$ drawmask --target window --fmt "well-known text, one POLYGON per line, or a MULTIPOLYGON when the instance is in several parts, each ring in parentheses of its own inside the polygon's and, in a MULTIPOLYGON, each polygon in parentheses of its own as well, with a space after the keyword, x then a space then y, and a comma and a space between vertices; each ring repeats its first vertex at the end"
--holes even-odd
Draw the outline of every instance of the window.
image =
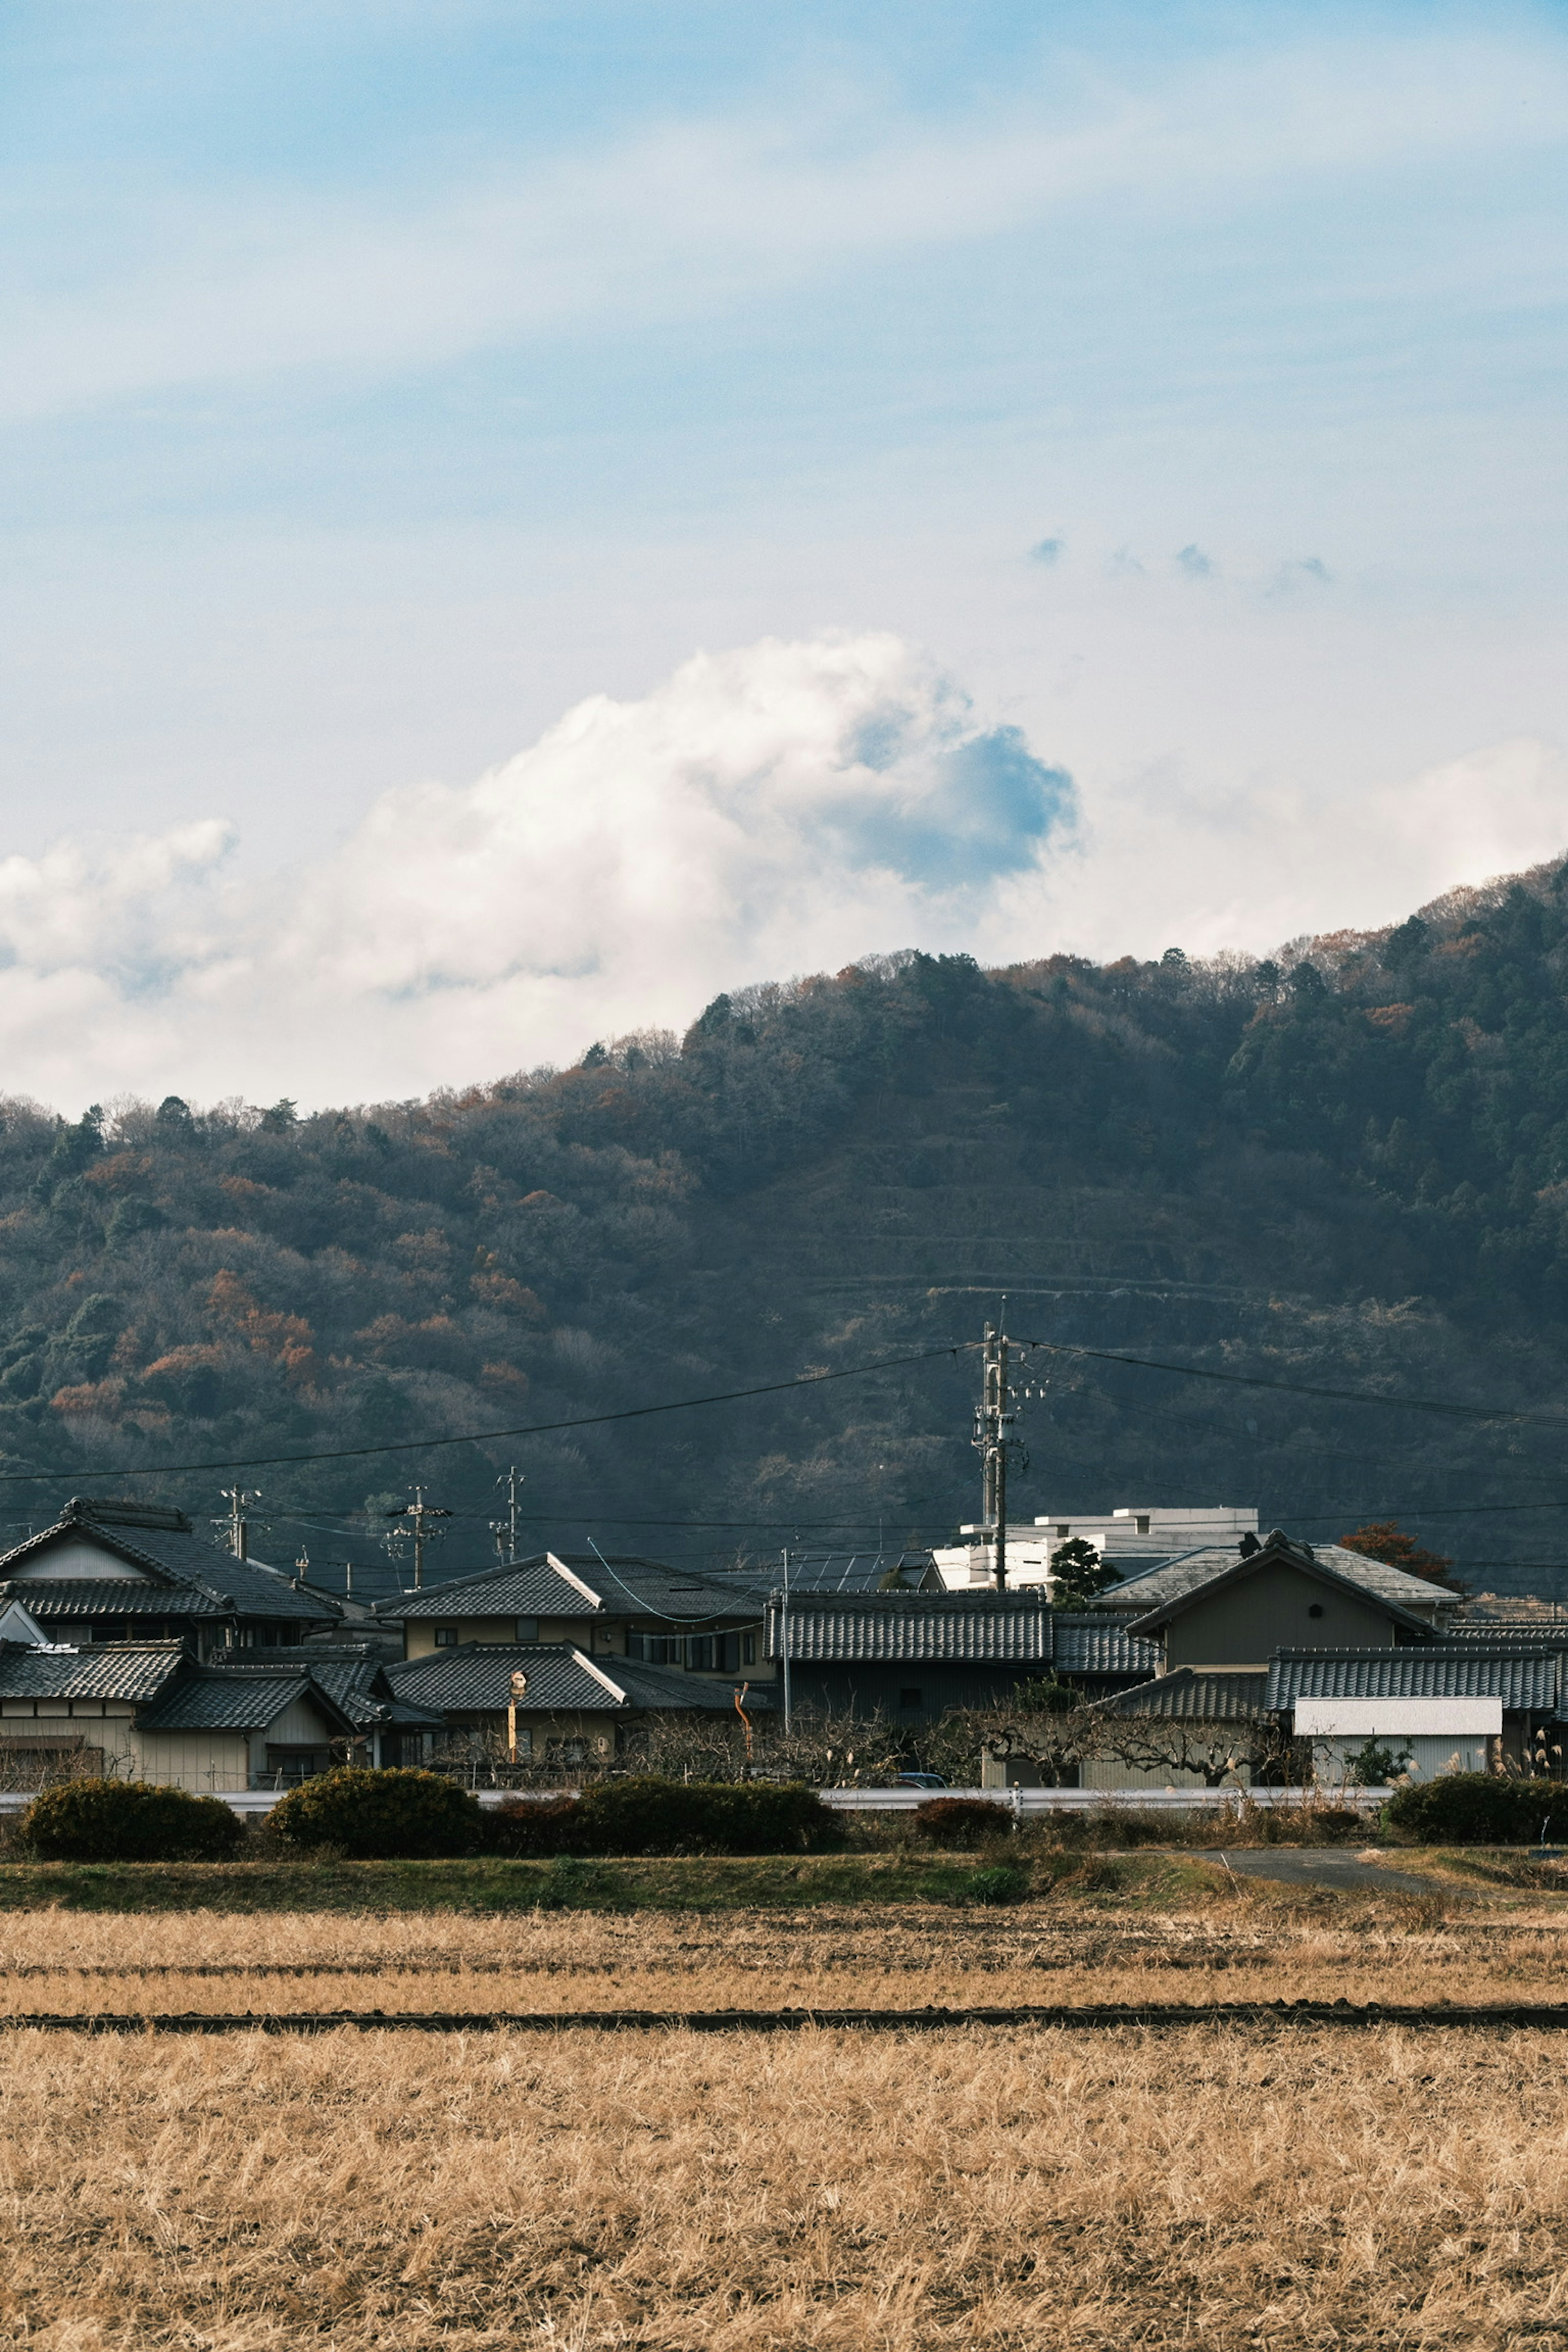
POLYGON ((331 1767, 331 1747, 297 1744, 275 1744, 268 1742, 266 1750, 266 1769, 268 1778, 279 1787, 293 1786, 306 1779, 328 1772, 331 1767))
POLYGON ((552 1764, 561 1768, 579 1767, 586 1760, 586 1741, 579 1738, 547 1741, 547 1758, 552 1764))
POLYGON ((440 1647, 457 1646, 458 1643, 458 1627, 449 1624, 437 1624, 435 1629, 434 1638, 436 1646, 440 1647))
POLYGON ((1150 1515, 1137 1515, 1136 1521, 1136 1531, 1142 1535, 1146 1535, 1150 1532, 1151 1523, 1150 1515))
POLYGON ((727 1672, 734 1672, 740 1664, 740 1635, 731 1632, 716 1637, 716 1662, 721 1670, 727 1672))
POLYGON ((682 1663, 682 1643, 679 1637, 657 1633, 629 1633, 627 1638, 627 1657, 647 1663, 678 1664, 682 1663))
POLYGON ((1056 1528, 1056 1533, 1058 1538, 1067 1538, 1070 1534, 1070 1523, 1058 1523, 1056 1528))
POLYGON ((687 1664, 692 1670, 712 1670, 717 1663, 715 1655, 715 1636, 710 1635, 689 1636, 687 1643, 687 1664))
POLYGON ((742 1663, 747 1665, 754 1664, 756 1661, 756 1637, 754 1633, 745 1633, 742 1638, 742 1663))
POLYGON ((518 1643, 527 1645, 536 1643, 539 1640, 539 1620, 535 1617, 525 1617, 516 1621, 515 1638, 518 1643))
POLYGON ((1322 1604, 1315 1602, 1309 1606, 1308 1613, 1310 1618, 1321 1619, 1324 1614, 1324 1608, 1322 1604))
POLYGON ((916 1711, 923 1709, 923 1691, 920 1688, 904 1687, 900 1690, 899 1704, 900 1711, 916 1711))

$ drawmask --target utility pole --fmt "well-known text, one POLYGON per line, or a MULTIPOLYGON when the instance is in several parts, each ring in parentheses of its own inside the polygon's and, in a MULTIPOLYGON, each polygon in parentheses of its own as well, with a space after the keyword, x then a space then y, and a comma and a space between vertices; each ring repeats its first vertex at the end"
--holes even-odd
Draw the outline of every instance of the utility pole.
MULTIPOLYGON (((508 1501, 508 1514, 504 1526, 507 1546, 505 1559, 508 1562, 515 1560, 517 1554, 519 1500, 519 1490, 526 1481, 524 1474, 521 1474, 515 1465, 510 1465, 504 1478, 498 1478, 495 1483, 498 1487, 506 1486, 508 1501)), ((503 1522, 491 1522, 492 1531, 496 1536, 499 1549, 503 1530, 503 1522)))
POLYGON ((1006 1477, 1011 1427, 1016 1416, 1012 1410, 1008 1381, 1009 1342, 1005 1329, 1005 1304, 1004 1300, 1002 1329, 988 1322, 984 1328, 982 1401, 975 1413, 973 1444, 981 1454, 983 1473, 983 1524, 993 1537, 993 1585, 999 1591, 1006 1588, 1006 1477))
POLYGON ((792 1712, 792 1695, 789 1643, 789 1589, 790 1556, 787 1545, 783 1552, 783 1591, 781 1612, 781 1646, 783 1689, 784 1728, 787 1738, 791 1728, 792 1712))
POLYGON ((453 1516, 449 1509, 426 1504, 424 1486, 416 1486, 411 1490, 415 1498, 412 1503, 385 1514, 390 1518, 407 1518, 412 1524, 415 1565, 414 1590, 422 1589, 423 1581, 425 1545, 427 1539, 426 1524, 430 1520, 453 1516))
POLYGON ((261 1500, 260 1492, 237 1486, 220 1491, 220 1497, 230 1505, 228 1527, 230 1550, 237 1559, 243 1560, 248 1558, 247 1509, 247 1504, 261 1500))

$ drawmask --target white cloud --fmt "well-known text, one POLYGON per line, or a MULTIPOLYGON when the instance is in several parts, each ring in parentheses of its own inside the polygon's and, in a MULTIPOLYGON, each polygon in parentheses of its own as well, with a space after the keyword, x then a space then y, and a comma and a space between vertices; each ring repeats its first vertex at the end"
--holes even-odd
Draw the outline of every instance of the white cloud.
POLYGON ((385 793, 331 855, 255 887, 229 871, 230 828, 211 819, 127 843, 61 844, 41 858, 0 860, 0 1059, 8 1085, 70 1108, 124 1092, 321 1102, 408 1095, 577 1055, 595 1036, 688 1021, 718 991, 912 944, 1002 961, 1066 948, 1102 955, 1268 948, 1303 931, 1392 922, 1449 886, 1535 863, 1568 843, 1568 771, 1561 755, 1534 741, 1506 743, 1368 793, 1280 784, 1205 791, 1173 767, 1084 791, 1035 756, 1015 730, 985 726, 957 683, 893 635, 870 634, 762 644, 691 660, 640 701, 584 701, 530 749, 463 789, 431 782, 385 793))
POLYGON ((955 947, 984 929, 1004 877, 1038 870, 1042 849, 1071 827, 1071 782, 1035 760, 1015 730, 984 728, 955 684, 893 636, 866 634, 697 656, 641 702, 595 698, 573 709, 531 749, 463 790, 430 783, 388 793, 332 856, 258 889, 225 877, 227 828, 208 823, 108 848, 68 845, 0 867, 0 1038, 8 1083, 66 1102, 122 1089, 326 1099, 408 1093, 579 1053, 594 1034, 684 1021, 718 989, 919 939, 955 947))
MULTIPOLYGON (((1260 953, 1299 934, 1344 928, 1373 929, 1396 921, 1449 887, 1528 868, 1568 850, 1568 761, 1555 745, 1524 738, 1485 747, 1410 778, 1358 789, 1323 780, 1258 781, 1244 787, 1206 787, 1173 762, 1083 793, 1082 862, 1069 889, 1047 884, 1051 943, 1094 955, 1155 954, 1173 943, 1198 955, 1235 947, 1260 953)), ((1010 887, 1002 893, 1012 922, 1044 914, 1010 887)))

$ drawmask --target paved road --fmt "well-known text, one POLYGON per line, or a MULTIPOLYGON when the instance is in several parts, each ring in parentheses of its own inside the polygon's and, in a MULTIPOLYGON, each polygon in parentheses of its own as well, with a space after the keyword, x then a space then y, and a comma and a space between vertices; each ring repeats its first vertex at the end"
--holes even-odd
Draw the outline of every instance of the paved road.
POLYGON ((1238 1875, 1257 1876, 1293 1885, 1318 1885, 1350 1891, 1382 1891, 1431 1895, 1440 1892, 1444 1899, 1474 1899, 1469 1890, 1437 1885, 1414 1873, 1361 1860, 1354 1854, 1332 1848, 1215 1849, 1205 1850, 1204 1859, 1226 1864, 1238 1875))

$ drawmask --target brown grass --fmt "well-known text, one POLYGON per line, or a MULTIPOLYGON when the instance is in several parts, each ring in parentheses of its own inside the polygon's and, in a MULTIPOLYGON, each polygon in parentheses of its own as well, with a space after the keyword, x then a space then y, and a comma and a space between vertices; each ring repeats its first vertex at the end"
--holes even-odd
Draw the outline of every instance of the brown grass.
POLYGON ((1005 2352, 1126 2346, 1533 2347, 1568 2338, 1568 2105, 1557 2042, 1531 2033, 1353 2036, 1289 2027, 1238 2033, 963 2032, 928 2037, 540 2036, 86 2045, 18 2034, 0 2072, 0 2200, 8 2247, 0 2270, 0 2330, 39 2352, 125 2352, 174 2346, 237 2352, 475 2352, 475 2347, 659 2347, 668 2352, 1005 2352))
POLYGON ((694 1915, 537 1914, 517 1916, 32 1913, 0 1919, 0 2015, 29 2011, 289 2011, 357 2008, 411 2011, 982 2006, 1069 2002, 1336 1999, 1393 2002, 1568 2000, 1568 1921, 1560 1916, 1489 1918, 1468 1905, 1448 1919, 1423 1901, 1337 1906, 1331 1917, 1271 1906, 1246 1891, 1229 1905, 1127 1918, 1074 1915, 1058 1902, 980 1914, 912 1906, 862 1911, 694 1915))

